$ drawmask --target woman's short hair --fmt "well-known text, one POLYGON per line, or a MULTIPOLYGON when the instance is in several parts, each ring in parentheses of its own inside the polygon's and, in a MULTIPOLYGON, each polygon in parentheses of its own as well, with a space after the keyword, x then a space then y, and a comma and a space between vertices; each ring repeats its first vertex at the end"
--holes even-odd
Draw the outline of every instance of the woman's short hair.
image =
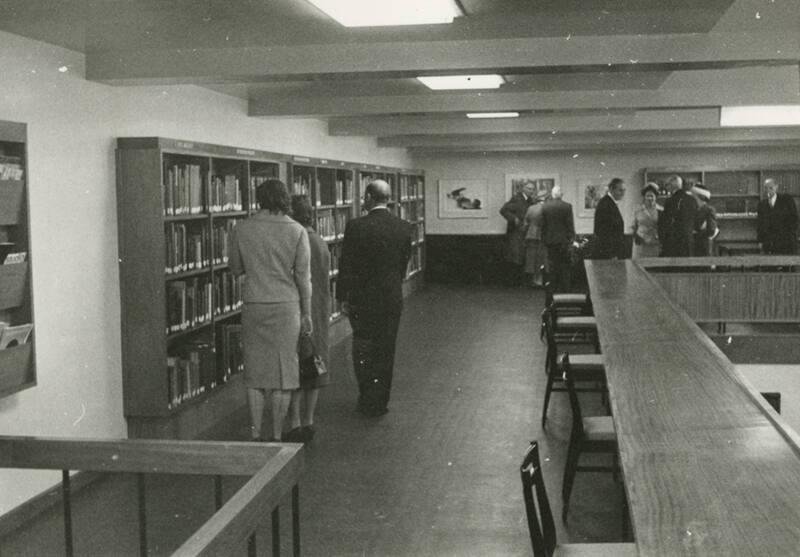
POLYGON ((311 204, 307 195, 291 195, 291 210, 293 219, 305 227, 308 227, 312 225, 313 212, 311 204))
POLYGON ((259 185, 256 191, 256 197, 260 207, 271 212, 281 212, 287 215, 290 211, 290 199, 287 187, 281 180, 275 179, 270 179, 259 185))
POLYGON ((659 192, 659 188, 658 185, 652 182, 648 182, 641 191, 641 194, 643 198, 648 192, 652 192, 654 195, 658 196, 659 192))

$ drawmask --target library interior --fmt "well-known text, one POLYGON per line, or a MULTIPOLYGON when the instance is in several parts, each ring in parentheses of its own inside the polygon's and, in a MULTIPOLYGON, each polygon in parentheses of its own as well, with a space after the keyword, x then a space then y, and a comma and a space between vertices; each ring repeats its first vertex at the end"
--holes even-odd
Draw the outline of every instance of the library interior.
POLYGON ((0 555, 65 555, 558 556, 800 556, 800 351, 800 4, 795 0, 132 0, 2 0, 0 9, 0 555), (316 359, 296 354, 309 334, 316 359))

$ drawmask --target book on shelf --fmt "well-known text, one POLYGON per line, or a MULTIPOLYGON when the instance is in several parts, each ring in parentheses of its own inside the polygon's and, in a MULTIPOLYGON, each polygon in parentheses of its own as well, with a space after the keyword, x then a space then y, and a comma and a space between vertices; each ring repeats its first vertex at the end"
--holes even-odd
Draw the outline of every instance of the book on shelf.
POLYGON ((170 164, 165 160, 163 192, 164 214, 170 216, 197 214, 203 213, 204 208, 203 189, 203 183, 200 165, 194 164, 170 164))
POLYGON ((204 226, 189 228, 184 223, 168 223, 165 236, 166 246, 166 274, 202 269, 210 265, 209 245, 210 241, 208 229, 204 226))
POLYGON ((22 180, 24 175, 23 163, 21 157, 11 156, 0 156, 0 181, 7 180, 22 180))
POLYGON ((194 277, 187 280, 175 280, 167 282, 167 334, 178 332, 206 323, 211 320, 212 308, 212 285, 207 277, 194 277))
POLYGON ((219 325, 217 330, 218 348, 218 364, 216 370, 216 380, 219 384, 227 382, 232 375, 244 371, 244 363, 242 347, 242 333, 241 324, 237 323, 225 323, 219 325))
POLYGON ((226 264, 229 259, 229 248, 231 240, 231 235, 238 222, 238 219, 226 219, 221 222, 215 222, 213 232, 214 265, 226 264))
POLYGON ((216 386, 216 352, 212 342, 202 339, 196 339, 180 347, 177 355, 167 356, 167 389, 168 407, 173 408, 212 389, 216 386))
POLYGON ((26 344, 30 337, 34 325, 31 323, 16 325, 10 325, 4 322, 0 327, 2 327, 2 331, 0 331, 0 350, 8 348, 13 346, 26 344))
POLYGON ((235 175, 213 175, 211 178, 209 209, 212 212, 220 212, 239 211, 243 210, 242 195, 239 183, 239 178, 235 175))
POLYGON ((24 263, 27 258, 27 252, 13 252, 7 254, 3 262, 4 265, 17 264, 24 263))

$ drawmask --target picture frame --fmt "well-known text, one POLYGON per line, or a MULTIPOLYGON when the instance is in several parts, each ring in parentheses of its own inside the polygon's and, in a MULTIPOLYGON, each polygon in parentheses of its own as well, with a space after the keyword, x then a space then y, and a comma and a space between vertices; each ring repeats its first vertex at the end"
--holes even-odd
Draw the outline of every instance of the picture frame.
POLYGON ((591 180, 578 180, 578 201, 579 207, 578 216, 581 218, 593 218, 595 213, 595 209, 598 202, 607 193, 607 184, 595 179, 591 180))
POLYGON ((560 186, 560 178, 559 174, 551 173, 515 173, 513 174, 505 174, 506 194, 506 200, 510 200, 513 195, 522 190, 525 184, 529 182, 533 183, 536 191, 535 195, 546 194, 548 198, 553 187, 560 186))
POLYGON ((484 219, 488 218, 487 204, 488 196, 488 181, 484 179, 443 179, 438 182, 439 189, 438 206, 439 218, 445 219, 452 218, 459 218, 484 219))

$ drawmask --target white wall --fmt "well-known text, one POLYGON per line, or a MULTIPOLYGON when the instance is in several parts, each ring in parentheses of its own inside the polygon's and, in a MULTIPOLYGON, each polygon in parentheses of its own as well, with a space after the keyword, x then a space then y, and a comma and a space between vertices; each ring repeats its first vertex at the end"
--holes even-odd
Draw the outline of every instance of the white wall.
MULTIPOLYGON (((311 156, 404 167, 412 165, 404 150, 378 148, 374 139, 328 137, 325 123, 313 120, 261 120, 248 117, 246 102, 196 87, 152 87, 120 88, 84 81, 84 56, 70 51, 0 32, 0 119, 27 123, 33 282, 38 386, 0 400, 0 434, 15 435, 115 438, 126 437, 122 405, 114 152, 116 136, 159 136, 311 156)), ((4 513, 60 480, 57 474, 0 470, 0 513, 4 513)))
POLYGON ((750 148, 742 149, 643 150, 634 152, 501 153, 486 153, 419 155, 415 157, 414 165, 426 171, 426 234, 501 234, 505 232, 505 220, 497 213, 507 198, 505 174, 558 174, 564 193, 564 200, 573 204, 577 233, 592 233, 593 219, 579 217, 578 182, 587 179, 606 184, 614 177, 622 177, 627 183, 627 192, 621 207, 628 232, 634 209, 642 201, 639 192, 643 184, 643 172, 645 168, 666 167, 710 167, 733 168, 747 166, 799 164, 800 156, 796 148, 750 148), (438 180, 466 179, 484 179, 488 181, 489 193, 486 203, 489 215, 488 219, 441 219, 438 215, 438 180))

